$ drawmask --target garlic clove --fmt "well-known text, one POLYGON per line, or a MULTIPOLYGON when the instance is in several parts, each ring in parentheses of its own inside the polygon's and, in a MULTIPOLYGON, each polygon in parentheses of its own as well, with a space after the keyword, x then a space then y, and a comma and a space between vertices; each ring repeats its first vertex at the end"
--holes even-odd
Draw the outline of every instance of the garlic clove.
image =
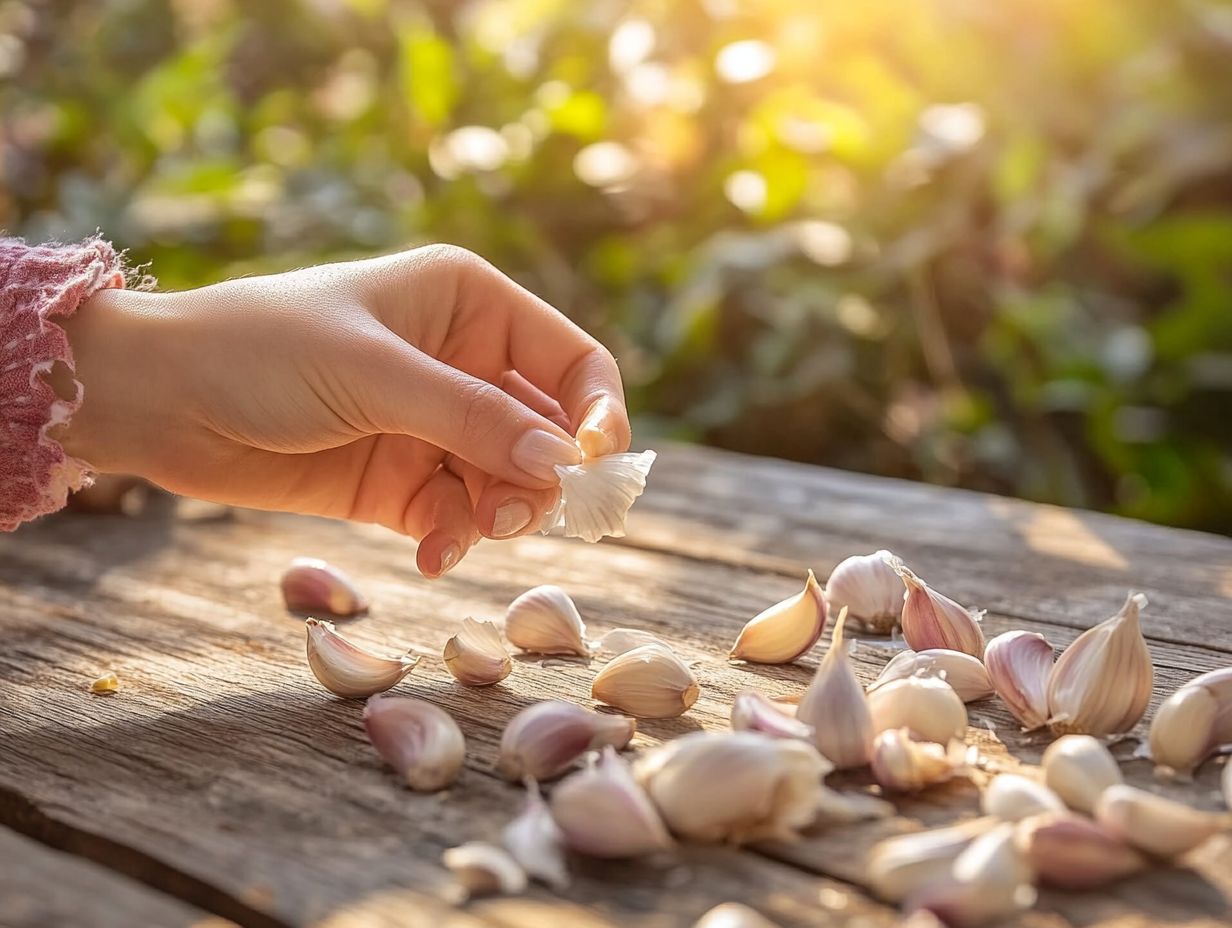
POLYGON ((627 512, 644 490, 649 472, 656 458, 655 452, 650 450, 639 453, 623 453, 589 458, 576 465, 556 465, 555 470, 560 480, 561 492, 557 506, 544 520, 542 529, 546 532, 563 525, 565 537, 577 537, 588 542, 596 542, 605 536, 624 537, 627 512))
POLYGON ((813 728, 795 718, 795 713, 787 710, 792 708, 776 702, 754 690, 745 690, 738 694, 733 703, 731 714, 731 729, 739 731, 753 731, 779 738, 793 738, 813 742, 813 728))
POLYGON ((868 764, 874 731, 870 708, 864 692, 849 662, 845 637, 846 612, 844 607, 837 620, 830 648, 820 664, 797 709, 796 719, 813 729, 813 745, 838 769, 850 769, 868 764))
POLYGON ((1092 813, 1100 795, 1106 788, 1123 783, 1121 771, 1115 759, 1104 745, 1093 737, 1086 735, 1067 735, 1057 740, 1046 749, 1041 762, 1044 773, 1045 784, 1057 794, 1070 808, 1080 812, 1092 813))
POLYGON ((313 614, 325 613, 337 617, 349 617, 361 614, 368 610, 368 603, 352 579, 340 569, 321 559, 300 557, 294 559, 282 576, 280 583, 286 609, 295 612, 313 614))
POLYGON ((331 622, 310 618, 305 621, 307 637, 307 659, 313 674, 326 689, 343 698, 362 699, 390 689, 414 669, 420 658, 408 654, 396 657, 381 657, 357 646, 338 633, 331 622))
POLYGON ((970 928, 1001 920, 1029 908, 1034 904, 1037 894, 1033 885, 1034 873, 1025 855, 1015 842, 1015 825, 1004 823, 992 828, 972 841, 954 860, 949 880, 924 888, 906 904, 908 909, 925 909, 932 912, 951 928, 970 928))
POLYGON ((740 903, 727 902, 710 909, 694 924, 692 928, 778 928, 775 924, 753 909, 740 903))
POLYGON ((880 550, 872 554, 848 557, 837 565, 827 581, 825 593, 829 609, 836 612, 844 607, 848 608, 850 618, 872 633, 888 634, 899 624, 904 602, 901 581, 890 562, 898 559, 889 551, 880 550))
POLYGON ((809 570, 804 588, 801 592, 766 609, 749 621, 740 632, 729 654, 729 659, 769 664, 783 664, 792 662, 807 653, 822 635, 827 618, 827 607, 824 594, 813 573, 809 570))
POLYGON ((90 683, 89 691, 93 694, 98 695, 112 695, 119 691, 119 680, 117 674, 113 671, 108 671, 90 683))
POLYGON ((636 720, 621 716, 595 713, 573 704, 557 700, 534 703, 517 713, 506 726, 501 738, 498 762, 498 772, 507 779, 520 780, 528 776, 540 781, 551 779, 563 773, 588 751, 610 746, 620 749, 626 746, 636 731, 636 720))
POLYGON ((381 757, 401 775, 413 790, 430 792, 443 789, 455 780, 461 768, 465 751, 465 740, 458 726, 447 712, 423 700, 374 696, 367 701, 363 713, 363 719, 368 738, 381 757))
POLYGON ((478 842, 473 842, 447 849, 442 856, 442 862, 451 872, 469 897, 499 894, 517 894, 523 892, 527 885, 527 876, 508 852, 494 845, 478 842))
POLYGON ((888 729, 878 734, 873 742, 870 764, 875 780, 886 790, 896 792, 913 792, 950 779, 965 766, 963 745, 959 742, 952 742, 950 748, 931 742, 919 742, 912 739, 908 729, 888 729))
POLYGON ((1123 784, 1116 784, 1103 791, 1095 806, 1095 819, 1111 833, 1151 856, 1167 859, 1177 857, 1194 849, 1228 825, 1225 816, 1200 811, 1178 802, 1123 784))
POLYGON ((965 704, 993 695, 993 690, 988 671, 980 660, 964 652, 945 649, 930 649, 919 652, 908 650, 901 652, 888 662, 876 680, 869 688, 869 693, 897 679, 915 676, 938 677, 950 685, 965 704))
POLYGON ((870 886, 878 897, 887 902, 897 903, 948 877, 957 856, 976 839, 997 824, 997 819, 985 817, 942 828, 905 834, 883 840, 874 846, 866 861, 865 870, 870 886))
POLYGON ((1149 735, 1151 755, 1161 773, 1187 775, 1210 754, 1222 745, 1232 743, 1232 666, 1206 673, 1183 685, 1159 707, 1151 724, 1149 735))
POLYGON ((467 686, 484 686, 498 682, 508 676, 512 669, 512 660, 503 644, 498 630, 492 622, 479 622, 471 618, 464 618, 461 624, 461 630, 447 641, 442 656, 447 669, 459 682, 467 686))
POLYGON ((1063 652, 1051 671, 1048 687, 1049 725, 1055 733, 1117 734, 1130 730, 1143 715, 1149 702, 1153 684, 1153 666, 1139 623, 1140 610, 1147 605, 1146 596, 1132 592, 1117 615, 1083 633, 1063 652))
POLYGON ((981 807, 983 812, 1009 822, 1017 822, 1029 817, 1051 812, 1062 813, 1067 812, 1065 804, 1060 797, 1045 785, 1021 775, 1008 773, 995 776, 984 789, 981 796, 981 807))
POLYGON ((627 763, 608 745, 598 761, 562 781, 551 794, 550 804, 552 815, 568 846, 579 853, 601 858, 629 858, 671 848, 672 841, 662 819, 644 790, 635 780, 627 763))
POLYGON ((575 604, 565 591, 555 585, 543 585, 528 590, 513 600, 506 612, 504 631, 510 643, 523 651, 542 654, 574 654, 584 657, 589 656, 590 650, 585 638, 586 629, 575 604))
POLYGON ((502 834, 503 844, 526 874, 560 892, 569 886, 570 879, 564 853, 564 836, 554 820, 533 778, 526 778, 526 803, 521 813, 506 826, 502 834))
POLYGON ((1090 890, 1100 888, 1145 868, 1148 863, 1142 855, 1098 823, 1079 815, 1065 811, 1037 814, 1019 822, 1015 838, 1041 883, 1067 890, 1090 890))
POLYGON ((1038 633, 1016 630, 998 635, 988 642, 984 655, 984 661, 993 689, 1027 731, 1044 727, 1048 720, 1048 682, 1053 666, 1053 648, 1046 638, 1038 633))
POLYGON ((629 628, 616 628, 604 634, 598 641, 598 649, 603 652, 617 655, 648 644, 655 644, 668 647, 664 641, 651 633, 642 630, 629 628))
POLYGON ((916 676, 895 680, 869 693, 866 698, 875 733, 890 729, 907 728, 920 740, 946 744, 953 740, 965 741, 968 718, 965 705, 951 686, 942 679, 916 676))
POLYGON ((617 655, 594 678, 591 689, 593 698, 638 718, 670 718, 680 716, 695 703, 699 694, 699 686, 691 671, 665 644, 647 644, 617 655))
POLYGON ((911 648, 917 651, 933 649, 946 649, 964 652, 982 659, 985 642, 979 623, 984 612, 973 612, 931 588, 896 557, 890 563, 906 587, 901 619, 903 637, 911 648))

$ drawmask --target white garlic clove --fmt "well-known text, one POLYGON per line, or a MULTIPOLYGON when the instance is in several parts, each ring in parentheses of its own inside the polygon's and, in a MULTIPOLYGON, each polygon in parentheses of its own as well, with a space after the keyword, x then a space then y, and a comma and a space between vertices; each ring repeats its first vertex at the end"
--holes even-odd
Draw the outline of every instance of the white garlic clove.
POLYGON ((1020 822, 1017 829, 1016 840, 1036 874, 1039 881, 1050 886, 1068 890, 1091 890, 1100 888, 1146 868, 1147 862, 1142 855, 1097 822, 1069 812, 1051 812, 1032 816, 1020 822))
POLYGON ((884 789, 894 792, 913 792, 948 780, 965 768, 964 750, 961 742, 952 742, 949 748, 937 743, 914 741, 907 729, 889 729, 878 734, 873 742, 870 764, 875 779, 884 789))
POLYGON ((813 573, 809 570, 804 588, 801 592, 768 608, 749 621, 740 632, 729 654, 729 659, 769 664, 783 664, 792 662, 807 653, 822 635, 827 619, 827 607, 824 594, 813 573))
POLYGON ((543 782, 562 774, 587 752, 610 745, 618 749, 626 746, 636 731, 636 720, 621 716, 595 713, 573 704, 557 700, 534 703, 517 713, 506 726, 501 739, 498 763, 498 772, 510 780, 520 780, 528 776, 543 782))
POLYGON ((368 610, 368 602, 354 582, 345 572, 323 560, 315 558, 298 557, 294 559, 282 576, 280 585, 286 607, 289 611, 311 614, 327 614, 337 617, 349 617, 361 614, 368 610))
POLYGON ((597 763, 592 762, 587 768, 568 777, 553 790, 550 801, 551 812, 569 847, 580 853, 599 858, 630 858, 670 848, 672 841, 662 819, 644 790, 635 780, 626 762, 609 746, 604 749, 597 763))
POLYGON ((496 683, 508 676, 512 669, 512 660, 501 640, 499 632, 492 622, 478 622, 470 617, 462 620, 460 631, 447 641, 442 654, 444 662, 452 676, 465 686, 483 686, 496 683))
POLYGON ((904 602, 902 584, 890 562, 898 559, 889 551, 880 550, 872 554, 848 557, 837 565, 827 581, 825 593, 830 610, 836 612, 845 606, 851 619, 873 633, 888 634, 898 626, 904 602))
POLYGON ((455 780, 462 766, 465 750, 464 737, 451 716, 443 710, 423 700, 407 698, 386 698, 374 695, 365 704, 363 719, 368 738, 381 757, 395 769, 413 790, 430 792, 443 789, 455 780))
POLYGON ((942 828, 901 835, 883 840, 874 846, 867 859, 865 869, 870 886, 878 897, 889 903, 901 902, 926 887, 940 882, 949 876, 955 858, 978 837, 997 825, 997 819, 985 817, 942 828))
POLYGON ((561 492, 557 506, 543 521, 543 531, 549 531, 563 524, 565 537, 577 537, 588 542, 596 542, 605 536, 624 537, 627 512, 644 490, 649 472, 656 458, 655 452, 650 450, 639 453, 622 453, 587 459, 576 465, 556 465, 555 470, 560 480, 561 492))
POLYGON ((845 637, 846 612, 844 607, 837 620, 830 648, 820 664, 797 709, 796 718, 813 729, 813 745, 838 769, 850 769, 868 764, 874 732, 873 722, 863 688, 856 677, 848 658, 845 637))
POLYGON ((1177 857, 1196 848, 1216 833, 1229 826, 1225 816, 1200 811, 1178 802, 1123 784, 1109 786, 1100 796, 1095 807, 1095 819, 1111 833, 1151 856, 1166 859, 1177 857))
POLYGON ((1159 707, 1151 724, 1149 741, 1152 757, 1160 773, 1186 775, 1221 745, 1232 743, 1232 666, 1206 673, 1183 685, 1159 707))
POLYGON ((1123 782, 1121 771, 1115 759, 1105 746, 1095 738, 1087 735, 1068 735, 1060 738, 1047 748, 1041 761, 1045 783, 1055 793, 1072 809, 1089 814, 1093 812, 1098 798, 1105 789, 1123 782))
POLYGON ((965 741, 968 718, 965 705, 951 686, 942 679, 928 677, 908 677, 891 682, 867 694, 867 702, 875 733, 890 729, 907 728, 920 740, 946 744, 953 740, 965 741))
POLYGON ((778 928, 775 924, 753 909, 740 903, 727 902, 710 909, 694 924, 692 928, 778 928))
POLYGON ((570 880, 564 853, 564 836, 554 820, 533 778, 526 778, 526 803, 519 815, 506 826, 502 834, 503 844, 527 875, 558 891, 568 888, 570 880))
POLYGON ((381 657, 357 646, 339 634, 331 622, 310 618, 305 621, 307 637, 307 657, 310 668, 320 683, 331 692, 343 698, 362 699, 390 689, 411 672, 420 659, 409 654, 396 657, 381 657))
POLYGON ((642 630, 629 628, 616 628, 604 634, 597 643, 598 648, 601 652, 616 655, 650 644, 655 644, 668 647, 664 641, 651 633, 642 630))
POLYGON ((993 689, 1028 732, 1046 725, 1049 717, 1048 704, 1048 682, 1053 666, 1053 648, 1046 638, 1038 633, 1016 630, 998 635, 988 642, 984 655, 984 661, 993 689))
POLYGON ((869 688, 869 693, 895 680, 915 676, 938 677, 950 685, 966 704, 992 695, 993 689, 984 663, 967 653, 945 649, 930 649, 919 652, 908 650, 899 653, 887 663, 878 677, 869 688))
POLYGON ((913 650, 946 649, 964 652, 982 659, 985 642, 979 623, 984 612, 974 612, 932 589, 897 558, 890 563, 906 587, 901 619, 903 638, 913 650))
POLYGON ((1147 708, 1153 688, 1153 669, 1150 654, 1140 628, 1139 613, 1147 604, 1146 596, 1132 592, 1117 615, 1084 632, 1062 654, 1051 671, 1048 688, 1049 714, 1048 724, 1055 733, 1119 734, 1133 728, 1147 708))
POLYGON ((813 742, 813 728, 797 719, 791 707, 775 702, 757 691, 745 690, 738 694, 733 703, 731 714, 731 728, 738 731, 753 731, 779 738, 793 738, 813 742))
POLYGON ((479 842, 473 842, 445 850, 442 856, 442 862, 452 873, 469 898, 497 894, 513 895, 523 892, 527 885, 527 876, 508 852, 497 846, 479 842))
POLYGON ((1029 908, 1034 904, 1037 894, 1033 885, 1034 873, 1025 855, 1015 842, 1015 825, 1005 823, 994 827, 978 837, 955 858, 949 880, 924 888, 906 904, 908 909, 925 909, 934 913, 947 925, 956 928, 972 928, 1001 920, 1029 908))
POLYGON ((589 656, 590 650, 585 637, 586 629, 575 604, 565 591, 555 585, 542 585, 526 591, 512 601, 506 612, 504 631, 510 643, 523 651, 542 654, 573 654, 584 657, 589 656))
POLYGON ((1015 822, 1034 816, 1050 812, 1063 813, 1067 811, 1065 804, 1060 797, 1045 785, 1022 775, 1004 773, 994 777, 981 794, 981 808, 985 814, 995 816, 1005 821, 1015 822))
POLYGON ((617 655, 595 677, 591 689, 593 698, 638 718, 670 718, 680 716, 695 703, 699 694, 699 686, 692 672, 665 644, 647 644, 617 655))

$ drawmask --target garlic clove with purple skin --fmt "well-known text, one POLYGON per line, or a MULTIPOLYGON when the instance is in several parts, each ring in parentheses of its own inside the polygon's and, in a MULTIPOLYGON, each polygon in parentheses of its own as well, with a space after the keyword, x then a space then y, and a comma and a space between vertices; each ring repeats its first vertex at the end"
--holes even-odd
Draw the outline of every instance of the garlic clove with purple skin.
POLYGON ((826 584, 825 593, 830 611, 836 612, 845 606, 849 609, 849 619, 872 633, 887 634, 899 625, 904 601, 902 584, 890 562, 897 559, 890 551, 880 550, 872 554, 851 556, 839 563, 832 572, 826 584))
POLYGON ((906 588, 901 620, 903 636, 909 646, 916 651, 940 648, 961 651, 982 659, 985 642, 979 623, 983 616, 982 612, 973 612, 931 588, 898 559, 891 563, 906 588))
POLYGON ((1146 868, 1148 862, 1141 854, 1097 822, 1069 812, 1049 812, 1028 817, 1019 823, 1015 838, 1041 883, 1062 889, 1079 891, 1098 889, 1146 868))
POLYGON ((368 738, 381 757, 400 774, 411 788, 417 791, 433 792, 444 788, 456 779, 463 763, 465 744, 463 735, 451 716, 443 710, 423 700, 399 697, 372 696, 367 702, 363 712, 363 719, 368 738))
POLYGON ((635 779, 627 763, 608 745, 596 762, 592 759, 588 767, 569 776, 553 790, 550 800, 551 813, 568 846, 579 853, 601 858, 631 858, 670 848, 673 842, 659 813, 643 788, 635 779))
POLYGON ((827 605, 823 592, 810 569, 803 591, 769 607, 750 620, 740 632, 729 654, 729 659, 768 664, 785 664, 795 661, 809 651, 822 635, 827 619, 827 605))
POLYGON ((998 635, 988 642, 984 655, 984 661, 992 687, 1018 721, 1029 731, 1043 727, 1048 722, 1048 682, 1053 666, 1053 646, 1039 633, 1016 630, 998 635))
POLYGON ((420 658, 408 654, 395 657, 382 657, 357 646, 337 632, 331 622, 310 618, 305 621, 307 637, 306 647, 309 666, 317 680, 329 691, 343 698, 363 699, 390 689, 414 669, 420 658))
POLYGON ((757 691, 745 690, 738 694, 733 703, 731 714, 731 729, 738 731, 753 731, 779 738, 793 738, 813 743, 813 728, 798 720, 793 707, 775 702, 757 691))
POLYGON ((533 704, 517 713, 506 726, 500 742, 498 770, 502 776, 515 781, 528 776, 544 781, 561 775, 587 752, 609 745, 618 749, 626 746, 636 732, 636 720, 622 716, 596 713, 565 701, 551 700, 533 704))
POLYGON ((368 611, 368 602, 352 579, 342 570, 323 560, 315 558, 296 557, 281 578, 280 585, 286 608, 293 612, 316 615, 324 614, 340 618, 352 617, 368 611))
POLYGON ((821 754, 839 769, 849 769, 865 765, 869 760, 874 731, 869 703, 849 661, 845 637, 846 611, 845 606, 837 619, 830 647, 802 697, 796 713, 796 719, 814 730, 813 743, 821 754))
POLYGON ((964 652, 942 649, 931 649, 919 652, 908 650, 895 655, 885 666, 878 677, 869 688, 869 693, 895 680, 915 676, 923 676, 940 678, 950 685, 965 704, 993 695, 993 690, 988 671, 980 660, 964 652))
POLYGON ((656 458, 656 452, 648 450, 640 453, 624 453, 588 458, 575 465, 556 465, 555 470, 560 480, 561 494, 556 508, 545 517, 541 527, 544 533, 562 525, 565 537, 577 537, 587 542, 596 542, 605 536, 624 537, 627 512, 644 490, 649 472, 656 458))

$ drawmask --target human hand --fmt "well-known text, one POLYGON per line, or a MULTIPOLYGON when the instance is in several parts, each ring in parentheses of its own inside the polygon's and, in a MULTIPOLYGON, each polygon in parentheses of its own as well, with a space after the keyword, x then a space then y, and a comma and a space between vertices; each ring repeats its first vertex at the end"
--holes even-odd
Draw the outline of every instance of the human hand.
POLYGON ((315 267, 273 276, 241 279, 176 294, 102 290, 64 324, 75 354, 76 378, 84 387, 83 406, 58 436, 68 452, 101 472, 135 473, 178 493, 242 506, 286 510, 378 523, 421 540, 416 561, 425 576, 437 577, 455 565, 479 537, 512 537, 534 529, 557 499, 558 481, 552 466, 579 462, 578 444, 588 456, 625 451, 631 439, 619 372, 610 352, 568 319, 473 254, 451 246, 430 246, 381 258, 315 267))

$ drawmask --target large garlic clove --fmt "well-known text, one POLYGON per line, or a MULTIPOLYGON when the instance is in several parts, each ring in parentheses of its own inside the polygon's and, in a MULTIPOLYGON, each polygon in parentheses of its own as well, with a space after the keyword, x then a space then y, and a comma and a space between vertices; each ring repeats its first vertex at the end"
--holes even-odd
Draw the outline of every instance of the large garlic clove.
POLYGON ((1052 669, 1048 684, 1049 725, 1055 733, 1117 734, 1131 730, 1145 712, 1152 692, 1153 670, 1150 654, 1140 628, 1139 613, 1147 604, 1146 596, 1132 592, 1118 614, 1083 633, 1064 651, 1052 669))
POLYGON ((1103 826, 1087 818, 1067 812, 1051 812, 1032 816, 1020 822, 1017 829, 1016 840, 1036 874, 1039 882, 1066 890, 1091 890, 1100 888, 1145 868, 1147 863, 1143 856, 1103 826))
POLYGON ((362 699, 390 689, 411 672, 420 659, 409 654, 396 657, 382 657, 360 648, 339 634, 331 622, 309 618, 305 622, 307 637, 307 659, 312 672, 325 688, 343 698, 362 699))
POLYGON ((627 512, 644 490, 649 472, 656 458, 655 452, 650 450, 639 453, 622 453, 587 459, 576 465, 556 465, 555 470, 560 480, 561 492, 557 506, 543 521, 544 532, 563 524, 565 537, 577 537, 588 542, 596 542, 605 536, 624 537, 627 512))
POLYGON ((850 769, 868 764, 874 731, 870 710, 865 694, 849 662, 844 634, 847 613, 844 608, 837 620, 830 648, 820 664, 797 709, 796 718, 813 729, 813 744, 838 769, 850 769))
POLYGON ((521 813, 506 826, 502 834, 503 844, 526 874, 558 891, 568 888, 570 880, 564 854, 564 838, 540 792, 537 783, 531 778, 526 779, 526 803, 521 813))
POLYGON ((1232 743, 1232 666, 1206 673, 1186 683, 1164 702, 1156 712, 1150 728, 1150 743, 1151 755, 1161 773, 1187 775, 1210 754, 1222 745, 1232 743))
POLYGON ((1066 805, 1059 796, 1043 784, 1018 774, 1004 773, 994 777, 984 789, 981 798, 981 808, 985 814, 995 816, 1005 821, 1015 822, 1047 812, 1066 813, 1066 805))
POLYGON ((848 610, 850 619, 872 632, 887 634, 899 625, 904 600, 901 582, 891 563, 896 558, 890 551, 880 550, 872 554, 848 557, 837 565, 827 581, 825 593, 830 611, 836 612, 845 606, 848 610))
POLYGON ((586 629, 575 604, 565 591, 555 585, 542 585, 522 593, 508 607, 505 618, 505 634, 511 644, 527 652, 543 654, 574 654, 585 657, 590 653, 585 637, 586 629))
POLYGON ((337 617, 349 617, 364 613, 368 610, 368 602, 354 582, 345 572, 323 560, 315 558, 298 557, 294 559, 282 576, 280 585, 286 607, 290 611, 311 614, 327 614, 337 617))
POLYGON ((1225 816, 1200 811, 1178 802, 1123 784, 1116 784, 1105 789, 1096 803, 1094 814, 1097 821, 1114 835, 1152 856, 1167 859, 1177 857, 1194 849, 1228 825, 1225 816))
POLYGON ((732 729, 739 731, 753 731, 779 738, 793 738, 813 742, 813 728, 799 721, 790 707, 774 701, 754 690, 746 690, 738 694, 733 703, 730 720, 732 729))
POLYGON ((500 742, 498 770, 502 776, 512 780, 520 780, 528 775, 542 782, 562 774, 587 752, 609 745, 619 749, 626 746, 636 731, 636 720, 621 716, 595 713, 573 704, 557 700, 536 703, 520 711, 507 724, 500 742))
POLYGON ((365 705, 363 719, 369 740, 382 758, 394 768, 414 790, 431 792, 443 789, 455 780, 461 768, 465 751, 464 737, 451 716, 443 710, 423 700, 407 698, 387 698, 372 696, 365 705))
POLYGON ((949 880, 924 888, 906 904, 909 909, 928 909, 953 928, 970 928, 998 921, 1025 910, 1034 904, 1037 894, 1033 885, 1034 873, 1025 855, 1015 842, 1015 826, 1007 823, 996 826, 978 837, 955 858, 949 880))
POLYGON ((945 649, 965 652, 982 659, 985 642, 979 623, 984 612, 973 612, 931 588, 899 560, 895 558, 891 563, 906 588, 901 620, 903 637, 913 650, 945 649))
POLYGON ((461 624, 461 630, 447 641, 442 656, 447 669, 459 682, 467 686, 484 686, 498 682, 508 676, 512 669, 512 660, 501 640, 499 632, 492 622, 479 622, 471 618, 464 618, 461 624))
POLYGON ((1105 789, 1123 782, 1121 771, 1115 759, 1104 745, 1093 737, 1086 735, 1066 735, 1051 744, 1044 753, 1042 760, 1045 784, 1052 790, 1072 809, 1090 814, 1094 810, 1097 800, 1105 789))
POLYGON ((907 727, 918 739, 944 744, 965 739, 968 718, 964 704, 952 687, 942 679, 928 677, 908 677, 893 681, 868 693, 867 701, 874 732, 907 727))
POLYGON ((593 698, 638 718, 671 718, 681 715, 696 702, 699 692, 698 684, 690 669, 664 644, 647 644, 617 655, 595 677, 591 689, 593 698))
POLYGON ((824 593, 810 570, 803 591, 768 608, 749 621, 740 632, 729 654, 729 658, 767 664, 783 664, 792 662, 807 653, 822 635, 827 618, 827 607, 824 593))
POLYGON ((883 789, 894 792, 913 792, 950 779, 965 766, 961 742, 952 742, 951 749, 932 742, 918 742, 912 739, 907 729, 889 729, 878 734, 873 742, 870 763, 874 777, 883 789))
POLYGON ((527 876, 510 854, 503 849, 494 845, 478 842, 473 842, 445 850, 442 856, 442 862, 452 873, 469 898, 497 894, 517 894, 523 892, 527 885, 527 876))
POLYGON ((1053 666, 1053 648, 1046 638, 1038 633, 1016 630, 998 635, 988 642, 983 656, 992 687, 1026 730, 1034 730, 1046 725, 1049 717, 1048 704, 1048 682, 1053 666))
POLYGON ((691 928, 778 928, 775 924, 753 909, 740 903, 729 902, 710 908, 691 928))
POLYGON ((993 695, 993 691, 988 672, 980 660, 964 652, 942 649, 931 649, 919 652, 908 650, 899 653, 887 663, 878 677, 869 688, 869 693, 895 680, 915 676, 940 677, 952 687, 965 704, 993 695))
POLYGON ((551 812, 569 847, 580 853, 599 858, 629 858, 671 848, 672 841, 662 819, 644 790, 635 780, 626 762, 609 746, 604 749, 598 761, 562 781, 551 794, 551 812))
POLYGON ((874 846, 866 861, 865 872, 875 894, 885 902, 898 903, 928 886, 939 883, 949 876, 955 859, 978 837, 997 825, 997 819, 985 817, 942 828, 901 835, 883 840, 874 846))

